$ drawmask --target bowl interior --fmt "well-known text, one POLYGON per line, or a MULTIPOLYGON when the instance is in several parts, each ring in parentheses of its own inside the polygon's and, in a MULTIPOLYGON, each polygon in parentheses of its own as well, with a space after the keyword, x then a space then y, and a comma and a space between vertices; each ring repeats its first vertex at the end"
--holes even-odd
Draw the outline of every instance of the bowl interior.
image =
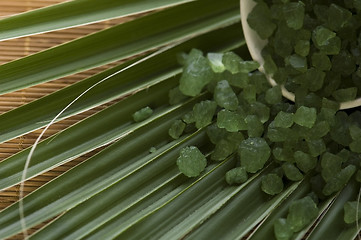
MULTIPOLYGON (((244 35, 250 54, 255 61, 259 62, 260 66, 259 70, 264 73, 265 73, 263 65, 264 65, 264 60, 261 54, 262 50, 267 43, 267 40, 261 39, 257 33, 248 25, 247 18, 249 14, 252 10, 256 4, 256 2, 252 0, 240 0, 241 21, 244 35)), ((352 101, 344 102, 340 104, 340 109, 347 109, 356 107, 361 106, 361 97, 352 101)), ((288 99, 294 102, 295 100, 295 95, 287 90, 281 85, 283 96, 288 99)), ((272 86, 278 85, 271 76, 265 74, 268 80, 272 86)))

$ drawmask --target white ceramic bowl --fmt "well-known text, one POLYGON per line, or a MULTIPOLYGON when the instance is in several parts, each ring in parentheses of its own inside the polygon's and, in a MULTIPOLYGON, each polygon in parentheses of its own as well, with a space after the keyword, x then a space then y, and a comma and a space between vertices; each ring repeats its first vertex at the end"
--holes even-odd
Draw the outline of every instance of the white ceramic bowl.
MULTIPOLYGON (((259 70, 264 73, 264 67, 263 69, 264 61, 262 57, 261 51, 266 44, 267 44, 267 40, 262 40, 259 36, 254 30, 249 27, 247 20, 248 15, 256 4, 253 0, 240 0, 241 12, 241 20, 243 31, 248 48, 251 55, 254 60, 260 63, 260 67, 259 70)), ((340 109, 347 109, 356 107, 361 106, 361 97, 352 101, 344 102, 340 104, 340 109)), ((281 85, 283 96, 288 99, 294 102, 295 100, 295 95, 287 90, 281 85)), ((271 76, 266 75, 267 78, 272 86, 278 85, 271 76)))

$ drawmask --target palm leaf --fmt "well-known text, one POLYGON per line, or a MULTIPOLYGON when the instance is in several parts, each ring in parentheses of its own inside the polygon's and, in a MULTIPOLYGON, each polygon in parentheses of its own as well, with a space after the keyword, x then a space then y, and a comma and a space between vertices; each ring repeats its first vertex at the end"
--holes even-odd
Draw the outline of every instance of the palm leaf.
POLYGON ((226 26, 239 21, 239 12, 236 0, 227 0, 223 3, 206 0, 181 5, 176 8, 172 8, 143 17, 137 19, 88 36, 35 54, 0 66, 0 94, 5 93, 48 81, 127 57, 129 57, 161 46, 176 41, 180 41, 209 31, 215 29, 226 26), (202 8, 202 12, 197 10, 202 8), (22 71, 18 71, 21 67, 22 71))
MULTIPOLYGON (((40 223, 57 218, 33 235, 31 239, 239 239, 274 239, 273 226, 275 219, 285 216, 292 201, 306 195, 310 188, 306 180, 287 185, 284 191, 271 198, 259 190, 262 177, 274 168, 272 163, 264 170, 250 177, 247 182, 239 186, 228 186, 224 180, 224 174, 238 163, 236 157, 232 156, 220 163, 211 163, 200 177, 193 179, 180 174, 175 164, 180 148, 194 144, 209 156, 213 146, 208 142, 204 129, 185 135, 177 140, 171 140, 167 132, 172 122, 188 112, 197 101, 210 97, 205 93, 174 106, 168 105, 168 91, 175 86, 182 70, 177 63, 177 54, 197 47, 206 52, 233 49, 245 59, 249 58, 239 23, 239 2, 234 0, 218 1, 207 0, 195 1, 183 1, 161 0, 111 1, 75 0, 69 2, 11 17, 0 21, 4 31, 0 33, 0 40, 60 29, 165 7, 172 7, 85 37, 0 66, 0 92, 5 93, 31 86, 130 56, 141 54, 138 58, 100 73, 0 116, 0 142, 4 142, 45 126, 53 117, 82 92, 105 78, 110 77, 92 89, 62 115, 59 120, 69 117, 113 100, 121 98, 117 103, 45 140, 38 145, 29 168, 28 179, 105 145, 97 154, 28 195, 23 200, 26 224, 29 229, 40 223), (155 111, 152 117, 140 123, 133 123, 131 115, 137 110, 149 104, 155 111), (150 54, 146 52, 170 44, 169 48, 150 54), (149 153, 150 147, 156 147, 156 152, 149 153)), ((348 226, 343 223, 343 205, 346 201, 355 200, 358 192, 357 183, 351 182, 339 193, 319 204, 319 217, 303 231, 294 235, 294 239, 302 239, 310 232, 306 239, 354 239, 358 231, 355 224, 348 226)), ((29 148, 0 162, 0 189, 6 189, 20 182, 20 178, 29 148)), ((0 238, 13 237, 22 230, 18 213, 19 203, 15 203, 0 212, 0 238)))
POLYGON ((141 0, 131 0, 123 1, 103 0, 101 4, 97 4, 97 0, 77 0, 54 5, 10 17, 0 21, 0 41, 15 38, 62 29, 110 19, 149 11, 181 4, 192 1, 192 0, 174 1, 176 0, 155 0, 151 1, 141 0))
POLYGON ((208 33, 192 39, 176 46, 162 53, 158 54, 135 65, 130 68, 128 66, 135 61, 130 61, 126 63, 105 71, 61 90, 13 110, 4 114, 0 115, 0 142, 4 142, 11 139, 44 126, 69 103, 92 85, 113 74, 123 69, 123 71, 111 77, 91 90, 85 95, 69 109, 60 116, 59 120, 84 111, 120 97, 125 96, 141 88, 147 88, 181 72, 181 68, 178 64, 176 58, 177 53, 190 51, 194 47, 203 49, 206 51, 221 51, 222 49, 233 48, 244 44, 244 40, 239 30, 241 26, 237 23, 225 28, 208 33))

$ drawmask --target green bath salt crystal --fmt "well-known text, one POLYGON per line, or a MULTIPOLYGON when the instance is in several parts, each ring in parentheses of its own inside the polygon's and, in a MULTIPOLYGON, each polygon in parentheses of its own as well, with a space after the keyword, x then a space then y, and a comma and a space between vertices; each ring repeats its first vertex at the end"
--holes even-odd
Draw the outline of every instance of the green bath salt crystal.
POLYGON ((355 140, 351 142, 349 146, 351 151, 355 152, 356 153, 361 153, 361 139, 357 139, 359 140, 355 140))
POLYGON ((302 107, 299 107, 294 115, 294 122, 299 125, 302 126, 309 128, 312 128, 316 121, 317 115, 316 109, 314 108, 309 108, 304 106, 300 106, 302 107))
POLYGON ((287 222, 287 220, 283 218, 278 218, 280 219, 275 220, 274 225, 274 233, 277 240, 288 240, 292 238, 293 232, 290 226, 287 222))
POLYGON ((361 170, 358 170, 356 173, 356 174, 355 178, 357 182, 361 182, 361 170))
POLYGON ((262 123, 256 115, 249 115, 245 118, 245 122, 247 125, 247 133, 249 137, 260 137, 262 136, 264 131, 264 127, 262 123))
POLYGON ((301 151, 296 151, 294 154, 294 158, 297 166, 299 169, 305 173, 306 173, 315 168, 317 164, 317 158, 313 157, 308 154, 301 151))
POLYGON ((241 114, 224 109, 217 113, 217 125, 219 128, 223 128, 227 130, 229 132, 236 132, 240 130, 248 130, 247 125, 244 118, 243 118, 241 114))
POLYGON ((183 148, 180 152, 180 155, 177 160, 177 165, 179 169, 182 173, 188 177, 195 177, 200 175, 200 174, 205 168, 207 164, 207 161, 205 157, 200 151, 197 147, 193 146, 183 148))
POLYGON ((257 100, 257 91, 256 86, 252 85, 248 85, 248 86, 244 88, 245 89, 241 92, 240 96, 250 104, 255 103, 257 100))
POLYGON ((225 159, 235 151, 236 151, 236 148, 228 141, 224 139, 221 139, 216 145, 214 150, 212 154, 211 155, 211 160, 217 161, 221 161, 225 159))
POLYGON ((223 57, 223 53, 208 53, 207 56, 208 60, 213 71, 217 73, 221 73, 225 71, 226 69, 222 61, 223 57))
POLYGON ((285 59, 285 64, 290 66, 294 69, 302 73, 306 72, 308 64, 307 63, 307 59, 304 57, 297 54, 294 54, 286 58, 285 59))
POLYGON ((274 126, 274 121, 270 123, 268 128, 267 130, 267 134, 266 136, 273 142, 283 142, 290 139, 294 134, 291 129, 287 128, 279 128, 274 126))
POLYGON ((227 80, 223 80, 218 82, 214 90, 214 99, 219 106, 229 110, 236 110, 238 106, 238 98, 229 84, 227 80))
POLYGON ((254 61, 241 61, 239 64, 239 68, 238 72, 244 73, 248 73, 256 70, 260 67, 260 64, 258 62, 254 61))
POLYGON ((282 192, 284 185, 281 177, 274 173, 269 173, 271 174, 268 174, 262 178, 261 187, 262 191, 270 195, 275 195, 281 192, 282 192))
POLYGON ((353 4, 354 8, 358 10, 359 11, 361 11, 361 0, 353 0, 353 4))
POLYGON ((321 52, 317 52, 313 53, 313 54, 311 58, 312 63, 312 67, 313 66, 318 69, 322 71, 328 71, 331 69, 332 65, 329 57, 325 54, 321 52))
POLYGON ((222 62, 227 70, 233 74, 242 73, 248 73, 253 71, 259 68, 259 63, 254 61, 245 61, 240 57, 236 54, 232 52, 227 52, 223 54, 223 57, 222 62))
POLYGON ((180 103, 186 99, 189 98, 183 94, 179 89, 179 87, 177 87, 172 89, 169 92, 169 103, 170 105, 174 105, 180 103))
POLYGON ((267 103, 272 105, 277 103, 281 102, 282 98, 282 94, 281 87, 278 85, 268 89, 265 94, 265 100, 267 103))
POLYGON ((274 147, 272 151, 273 157, 279 161, 289 161, 291 160, 293 156, 292 157, 293 152, 288 149, 283 148, 279 147, 274 147))
POLYGON ((258 3, 253 9, 247 18, 247 21, 251 28, 255 30, 262 39, 266 39, 272 35, 275 30, 277 26, 272 22, 270 9, 268 8, 267 4, 262 1, 258 1, 258 3))
POLYGON ((349 87, 351 88, 339 89, 337 90, 332 93, 332 95, 335 99, 335 100, 339 102, 343 102, 350 101, 355 99, 357 95, 357 90, 359 90, 355 87, 349 87))
POLYGON ((249 138, 241 142, 239 149, 239 154, 241 163, 242 164, 240 165, 245 167, 247 172, 254 173, 263 168, 264 164, 266 163, 270 156, 271 152, 271 150, 269 146, 266 141, 262 138, 249 138))
POLYGON ((319 90, 322 89, 324 82, 325 76, 326 78, 326 73, 316 68, 311 68, 307 70, 306 74, 305 78, 306 76, 307 83, 309 90, 314 92, 319 90))
POLYGON ((240 62, 241 62, 244 60, 236 54, 232 52, 227 52, 223 54, 222 62, 227 70, 233 74, 235 74, 239 72, 240 62))
POLYGON ((317 47, 328 45, 330 40, 336 37, 336 33, 327 28, 323 26, 319 26, 313 30, 312 37, 313 42, 315 43, 317 47))
POLYGON ((296 43, 294 48, 295 52, 296 53, 301 56, 304 57, 308 56, 308 55, 310 51, 310 41, 308 40, 298 40, 296 43))
POLYGON ((278 68, 271 55, 268 53, 264 51, 262 51, 262 56, 264 60, 264 63, 263 67, 264 67, 266 73, 272 75, 276 73, 278 69, 278 68))
POLYGON ((251 109, 250 110, 250 114, 252 114, 258 116, 258 117, 262 123, 266 123, 269 120, 270 116, 270 108, 264 104, 260 102, 255 102, 250 104, 251 109))
POLYGON ((195 122, 195 119, 193 111, 191 111, 189 112, 184 115, 183 115, 182 119, 186 124, 190 124, 195 122))
POLYGON ((217 105, 214 101, 206 100, 204 101, 203 101, 194 105, 193 109, 193 113, 195 121, 196 127, 199 129, 208 125, 212 122, 213 116, 215 113, 217 106, 217 105))
POLYGON ((208 61, 198 49, 193 51, 197 53, 190 53, 189 59, 187 59, 187 63, 184 68, 182 75, 179 82, 179 88, 182 93, 187 96, 191 96, 193 97, 201 93, 202 89, 210 82, 213 80, 214 74, 211 68, 208 63, 208 61))
POLYGON ((318 215, 318 210, 317 206, 310 196, 308 196, 301 199, 293 201, 290 206, 289 208, 289 212, 287 216, 287 222, 290 226, 293 232, 298 232, 313 221, 318 215))
POLYGON ((326 147, 325 143, 323 139, 316 139, 312 140, 308 140, 306 141, 309 151, 309 152, 312 157, 316 157, 320 155, 326 151, 326 147))
POLYGON ((332 29, 336 31, 345 26, 352 16, 352 12, 333 3, 332 3, 329 8, 328 11, 328 20, 327 25, 332 29))
POLYGON ((228 133, 225 129, 221 128, 218 127, 217 124, 213 124, 209 126, 208 126, 206 130, 207 134, 208 137, 213 144, 216 144, 221 140, 226 138, 228 133))
POLYGON ((296 30, 301 29, 303 25, 305 12, 305 6, 303 2, 299 1, 297 2, 290 2, 283 5, 283 14, 286 21, 288 27, 296 30))
POLYGON ((357 201, 349 201, 345 203, 344 208, 344 222, 348 224, 350 224, 356 222, 356 221, 361 219, 361 212, 360 214, 361 203, 358 204, 357 201), (357 209, 357 205, 359 205, 358 208, 360 209, 357 209))
POLYGON ((348 165, 348 166, 344 168, 335 175, 335 176, 328 180, 322 191, 322 193, 326 196, 328 196, 339 191, 344 188, 351 178, 356 171, 356 167, 353 165, 348 165))
POLYGON ((153 114, 153 110, 149 107, 147 107, 149 106, 145 107, 139 110, 132 115, 134 121, 136 122, 140 122, 148 118, 153 114))
POLYGON ((348 51, 344 50, 343 49, 340 53, 332 57, 332 70, 343 75, 348 76, 352 74, 356 71, 356 63, 354 58, 348 51))
POLYGON ((293 124, 294 123, 293 116, 294 115, 293 113, 289 113, 281 111, 276 115, 276 116, 274 120, 274 127, 285 128, 290 128, 293 124))
POLYGON ((350 126, 349 129, 350 134, 352 139, 355 140, 360 140, 361 138, 361 128, 359 127, 355 124, 354 124, 350 126))
POLYGON ((330 180, 333 177, 340 171, 341 171, 341 165, 343 161, 344 160, 340 157, 336 155, 327 152, 323 154, 321 158, 321 163, 322 171, 321 173, 323 178, 326 182, 330 180))
POLYGON ((243 89, 249 85, 250 77, 252 77, 253 76, 248 73, 235 73, 237 74, 232 74, 225 77, 231 86, 232 86, 243 89))
POLYGON ((179 120, 175 120, 171 126, 168 132, 170 136, 174 139, 178 139, 182 134, 186 126, 186 125, 183 121, 179 120))
POLYGON ((239 167, 232 169, 226 172, 225 178, 227 183, 230 185, 236 184, 240 184, 246 182, 248 179, 248 175, 244 167, 239 167))
POLYGON ((285 175, 289 180, 294 181, 298 181, 302 179, 303 177, 302 173, 300 172, 298 168, 291 163, 287 163, 289 162, 282 164, 282 168, 285 174, 285 175))

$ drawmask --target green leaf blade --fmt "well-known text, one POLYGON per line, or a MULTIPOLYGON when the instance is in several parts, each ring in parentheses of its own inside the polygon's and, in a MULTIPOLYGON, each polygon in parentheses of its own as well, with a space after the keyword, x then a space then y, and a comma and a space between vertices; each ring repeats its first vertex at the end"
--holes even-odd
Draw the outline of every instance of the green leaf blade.
POLYGON ((179 1, 173 0, 156 0, 152 1, 140 0, 124 0, 126 1, 103 0, 100 5, 98 0, 75 0, 57 4, 47 7, 20 14, 6 18, 0 21, 0 41, 41 33, 68 28, 82 25, 106 20, 118 17, 122 17, 134 14, 138 14, 144 12, 186 3, 194 0, 183 0, 179 1))
POLYGON ((68 104, 88 88, 105 78, 123 69, 127 69, 103 82, 95 87, 82 97, 66 111, 60 116, 59 120, 84 111, 101 104, 129 94, 140 89, 149 87, 181 72, 181 68, 176 61, 176 54, 180 52, 188 52, 194 47, 200 48, 205 51, 221 51, 237 47, 244 46, 245 43, 241 32, 237 32, 241 27, 238 23, 228 27, 207 33, 180 44, 164 52, 158 54, 129 68, 126 68, 136 60, 118 66, 91 77, 44 97, 25 105, 4 114, 0 115, 0 142, 4 142, 42 127, 48 123, 68 104))
POLYGON ((239 21, 239 15, 238 2, 234 0, 227 0, 226 4, 208 0, 186 3, 185 4, 146 16, 73 41, 8 63, 0 66, 0 94, 2 94, 27 87, 71 74, 127 57, 128 57, 177 41, 181 41, 221 27, 227 26, 239 21))

